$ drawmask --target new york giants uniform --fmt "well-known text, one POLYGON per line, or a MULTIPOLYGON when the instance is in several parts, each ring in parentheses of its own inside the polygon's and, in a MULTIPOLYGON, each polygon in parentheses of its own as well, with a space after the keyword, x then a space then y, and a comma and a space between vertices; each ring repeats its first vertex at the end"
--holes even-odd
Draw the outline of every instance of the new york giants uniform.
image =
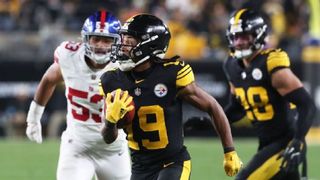
POLYGON ((106 144, 103 139, 100 133, 103 126, 104 120, 103 114, 104 104, 103 98, 99 93, 98 83, 101 75, 109 68, 115 65, 110 63, 105 69, 101 70, 92 69, 85 63, 85 49, 84 44, 72 42, 63 42, 54 52, 55 63, 59 64, 65 84, 65 95, 67 99, 68 106, 67 117, 67 127, 63 134, 60 149, 60 155, 58 164, 57 179, 78 179, 89 180, 95 174, 98 179, 130 179, 131 172, 130 161, 127 144, 123 130, 119 130, 119 136, 115 142, 111 144, 106 144))

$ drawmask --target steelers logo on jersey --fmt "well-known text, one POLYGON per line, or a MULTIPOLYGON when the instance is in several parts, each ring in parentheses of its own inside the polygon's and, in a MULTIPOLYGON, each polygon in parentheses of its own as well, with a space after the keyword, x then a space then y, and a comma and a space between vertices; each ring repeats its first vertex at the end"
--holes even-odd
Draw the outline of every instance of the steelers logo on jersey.
POLYGON ((157 84, 154 89, 154 92, 157 97, 163 97, 167 94, 168 90, 168 87, 167 89, 166 85, 159 83, 161 84, 157 84))
POLYGON ((257 68, 255 68, 252 72, 252 77, 256 80, 261 80, 263 75, 261 70, 257 68))

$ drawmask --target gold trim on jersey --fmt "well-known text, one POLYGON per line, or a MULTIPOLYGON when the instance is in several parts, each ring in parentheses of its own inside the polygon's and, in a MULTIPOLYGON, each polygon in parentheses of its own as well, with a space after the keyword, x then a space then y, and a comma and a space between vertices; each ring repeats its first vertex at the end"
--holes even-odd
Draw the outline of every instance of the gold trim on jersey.
POLYGON ((280 67, 289 67, 290 65, 290 61, 288 56, 286 52, 282 51, 280 49, 273 52, 270 52, 267 58, 267 69, 269 73, 275 69, 275 68, 280 67))
POLYGON ((185 67, 184 67, 179 71, 178 71, 176 79, 176 86, 179 87, 183 87, 189 84, 194 81, 194 75, 192 69, 188 63, 185 67))
POLYGON ((247 9, 243 9, 239 10, 236 14, 234 18, 234 24, 238 24, 241 16, 246 10, 247 12, 247 9))
POLYGON ((164 67, 170 65, 179 65, 180 61, 175 61, 173 62, 164 63, 163 65, 164 67))
POLYGON ((189 160, 185 161, 184 161, 183 165, 182 174, 180 180, 189 180, 189 179, 191 172, 191 161, 189 160))

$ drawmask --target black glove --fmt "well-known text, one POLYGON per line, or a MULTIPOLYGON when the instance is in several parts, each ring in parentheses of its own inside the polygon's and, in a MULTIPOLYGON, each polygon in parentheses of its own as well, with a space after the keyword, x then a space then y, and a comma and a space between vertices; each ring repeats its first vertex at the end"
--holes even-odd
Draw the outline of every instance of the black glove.
POLYGON ((283 160, 280 167, 284 172, 291 172, 297 170, 299 165, 302 161, 303 160, 303 156, 305 145, 302 140, 294 139, 291 141, 290 141, 285 150, 280 154, 279 158, 283 157, 283 160))

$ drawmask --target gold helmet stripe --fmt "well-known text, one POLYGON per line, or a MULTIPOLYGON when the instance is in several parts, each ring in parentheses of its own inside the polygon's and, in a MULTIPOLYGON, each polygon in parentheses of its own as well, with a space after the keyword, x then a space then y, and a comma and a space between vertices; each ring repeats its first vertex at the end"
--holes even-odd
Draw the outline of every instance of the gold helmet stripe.
POLYGON ((234 18, 234 24, 238 24, 238 22, 242 14, 246 11, 248 10, 246 9, 242 9, 240 10, 236 13, 236 14, 234 18))

